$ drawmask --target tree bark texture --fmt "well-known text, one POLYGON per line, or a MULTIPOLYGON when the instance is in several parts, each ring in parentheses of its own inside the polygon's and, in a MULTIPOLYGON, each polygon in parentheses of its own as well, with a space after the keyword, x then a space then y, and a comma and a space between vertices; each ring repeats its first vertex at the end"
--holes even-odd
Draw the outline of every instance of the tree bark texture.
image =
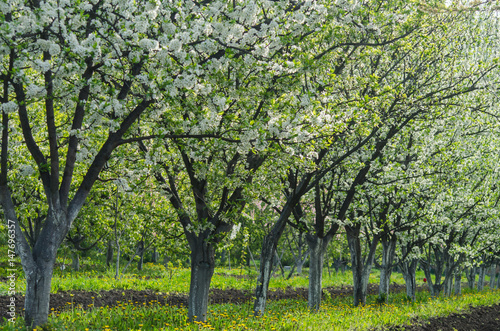
POLYGON ((375 254, 375 250, 379 239, 376 235, 372 240, 367 257, 363 259, 361 246, 360 231, 360 223, 353 226, 346 226, 346 230, 349 249, 350 249, 353 278, 354 294, 353 292, 354 302, 354 306, 365 305, 366 303, 367 289, 370 271, 372 267, 375 254))
POLYGON ((215 263, 215 249, 213 245, 209 243, 204 236, 198 236, 195 240, 191 240, 191 273, 190 288, 188 302, 188 317, 189 321, 206 321, 208 306, 208 298, 211 279, 214 273, 215 263))
POLYGON ((73 252, 72 255, 72 266, 73 270, 78 271, 80 270, 80 263, 79 256, 78 252, 73 252))
POLYGON ((495 285, 496 273, 497 266, 496 264, 492 264, 490 274, 490 281, 489 286, 492 290, 493 289, 495 285))
POLYGON ((322 276, 324 264, 324 255, 332 236, 321 238, 316 235, 311 234, 307 234, 307 241, 309 248, 310 259, 309 268, 309 278, 308 301, 308 308, 314 311, 318 311, 321 303, 322 289, 322 276))
POLYGON ((390 237, 392 238, 383 238, 381 239, 383 249, 382 252, 382 261, 380 269, 379 298, 385 298, 385 301, 388 302, 389 294, 390 280, 392 272, 396 246, 396 238, 390 237))
POLYGON ((482 291, 484 289, 485 277, 486 273, 486 269, 483 264, 479 268, 479 273, 477 285, 477 289, 478 291, 482 291))
POLYGON ((34 269, 29 271, 26 275, 26 283, 25 310, 25 322, 27 326, 32 327, 45 324, 47 322, 49 310, 50 296, 51 282, 53 270, 53 266, 55 262, 55 255, 53 260, 45 261, 37 265, 34 269))
POLYGON ((457 270, 459 271, 455 274, 455 279, 454 294, 458 296, 459 295, 461 295, 461 278, 462 274, 461 270, 457 270))
POLYGON ((286 223, 292 213, 292 209, 295 203, 290 200, 283 209, 278 219, 268 234, 264 237, 260 257, 260 272, 257 280, 257 284, 255 292, 254 311, 254 316, 260 316, 264 314, 269 284, 273 267, 272 263, 277 248, 278 242, 282 235, 286 225, 286 223))
POLYGON ((112 240, 110 239, 109 238, 107 246, 106 263, 106 264, 109 268, 111 264, 113 259, 113 249, 112 240))
POLYGON ((475 267, 471 267, 467 270, 466 274, 468 285, 468 286, 470 289, 474 289, 475 285, 476 268, 475 267))
POLYGON ((270 280, 273 267, 272 263, 275 252, 277 241, 271 234, 265 236, 262 247, 260 259, 260 273, 258 277, 256 289, 255 293, 254 310, 254 316, 260 316, 264 314, 265 308, 268 288, 270 280))
POLYGON ((412 301, 416 301, 416 272, 418 261, 417 259, 413 259, 409 261, 406 260, 401 263, 401 268, 405 282, 406 288, 407 297, 411 299, 412 301))

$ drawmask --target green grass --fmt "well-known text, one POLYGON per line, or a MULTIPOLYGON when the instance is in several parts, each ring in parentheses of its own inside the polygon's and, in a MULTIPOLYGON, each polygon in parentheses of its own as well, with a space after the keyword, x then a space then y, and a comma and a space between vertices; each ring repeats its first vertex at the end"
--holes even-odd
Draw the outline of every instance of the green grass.
MULTIPOLYGON (((120 289, 151 290, 163 293, 188 293, 189 287, 190 270, 186 268, 178 268, 172 267, 167 269, 161 264, 146 263, 141 273, 132 269, 118 279, 114 279, 114 268, 101 271, 89 270, 76 272, 68 269, 62 272, 58 270, 53 276, 51 288, 51 293, 74 290, 99 291, 103 290, 120 289)), ((212 288, 224 289, 228 288, 252 290, 255 288, 257 276, 255 269, 223 268, 216 268, 211 284, 212 288), (226 275, 233 275, 238 277, 230 277, 226 275)), ((301 287, 308 287, 307 268, 305 268, 301 277, 295 276, 288 280, 282 277, 280 273, 270 281, 270 288, 301 287)), ((325 269, 323 280, 323 287, 348 285, 352 285, 352 273, 348 271, 341 273, 332 272, 330 276, 325 269)), ((16 281, 16 292, 23 295, 25 291, 25 280, 21 270, 16 281)), ((379 283, 379 270, 373 270, 370 276, 370 283, 379 283)), ((393 273, 391 280, 399 284, 405 284, 401 274, 393 273)), ((6 295, 9 289, 7 283, 0 283, 0 295, 6 295)), ((424 278, 420 271, 417 275, 418 280, 424 278)))
MULTIPOLYGON (((49 318, 48 330, 199 330, 204 329, 231 330, 367 330, 389 325, 399 325, 409 323, 416 317, 425 319, 434 316, 441 316, 468 308, 468 306, 487 305, 500 302, 500 291, 487 291, 479 293, 464 288, 464 295, 459 297, 441 298, 431 300, 427 292, 419 292, 416 303, 408 302, 404 293, 391 295, 388 304, 377 304, 375 296, 369 296, 367 305, 363 307, 352 307, 352 297, 326 297, 320 311, 314 314, 308 310, 306 300, 282 300, 268 303, 266 313, 263 317, 257 318, 252 316, 252 302, 238 305, 231 304, 211 305, 207 323, 196 323, 190 324, 186 322, 187 308, 163 306, 151 302, 146 306, 135 305, 131 302, 122 302, 119 306, 98 308, 87 312, 77 308, 59 313, 54 312, 49 318)), ((69 270, 57 271, 52 280, 52 292, 75 290, 95 291, 115 289, 155 290, 160 296, 175 292, 187 293, 189 288, 189 268, 173 268, 166 269, 163 265, 147 263, 141 272, 132 270, 115 281, 113 270, 89 270, 77 272, 69 270)), ((230 288, 254 290, 257 274, 254 269, 224 268, 216 268, 211 287, 222 289, 230 288)), ((307 268, 301 277, 294 276, 289 281, 280 276, 272 279, 269 288, 308 287, 307 268)), ((323 287, 347 285, 352 285, 352 273, 348 271, 343 274, 332 272, 330 276, 325 269, 323 287)), ((22 317, 18 317, 14 325, 4 324, 0 326, 0 330, 25 330, 22 317)), ((21 272, 16 282, 17 291, 23 294, 25 289, 24 278, 21 272)), ((379 272, 374 269, 369 279, 371 283, 379 283, 379 272)), ((402 276, 395 272, 390 280, 400 284, 404 284, 402 276)), ((416 279, 420 283, 424 276, 419 272, 416 279)), ((0 283, 0 292, 6 291, 4 283, 0 283)))
MULTIPOLYGON (((425 319, 435 316, 445 316, 452 312, 465 310, 470 306, 489 305, 500 302, 500 290, 479 292, 467 291, 460 297, 440 298, 431 300, 427 292, 420 292, 416 303, 407 302, 404 294, 394 294, 388 304, 377 305, 375 296, 370 296, 367 305, 363 307, 352 307, 350 298, 325 298, 320 311, 314 314, 307 309, 307 302, 300 300, 285 300, 269 302, 265 316, 257 318, 252 316, 252 303, 237 305, 231 304, 211 305, 207 323, 186 323, 187 309, 159 305, 154 302, 142 307, 125 301, 119 306, 111 308, 101 308, 86 312, 76 309, 50 315, 47 330, 210 330, 366 330, 391 325, 399 325, 411 322, 413 318, 418 317, 425 319)), ((24 330, 22 318, 18 318, 15 325, 1 325, 0 330, 24 330)))

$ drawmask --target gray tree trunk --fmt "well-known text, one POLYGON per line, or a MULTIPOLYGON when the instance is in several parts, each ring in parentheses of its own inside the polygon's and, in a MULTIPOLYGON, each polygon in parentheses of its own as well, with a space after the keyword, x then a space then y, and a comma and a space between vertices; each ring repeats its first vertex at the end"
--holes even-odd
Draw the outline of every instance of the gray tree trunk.
POLYGON ((360 225, 358 224, 352 227, 346 228, 348 243, 351 255, 351 260, 353 276, 353 283, 354 289, 353 294, 354 302, 354 306, 365 305, 366 301, 368 282, 375 254, 375 250, 379 239, 375 235, 372 240, 368 254, 365 261, 362 256, 361 241, 359 236, 360 230, 360 225))
POLYGON ((272 236, 270 234, 265 236, 263 243, 260 259, 260 273, 258 277, 256 290, 255 294, 254 309, 254 316, 260 316, 264 314, 267 296, 267 293, 273 267, 272 263, 275 252, 276 247, 272 236))
POLYGON ((143 267, 144 256, 145 248, 144 242, 142 239, 139 244, 140 246, 140 248, 138 254, 139 258, 137 266, 138 271, 142 271, 143 267))
POLYGON ((417 258, 409 261, 404 260, 401 264, 401 269, 405 281, 407 297, 409 297, 412 301, 416 301, 416 270, 418 262, 417 258))
MULTIPOLYGON (((443 284, 442 285, 441 281, 444 265, 443 266, 444 261, 443 254, 440 250, 434 249, 434 254, 436 262, 436 265, 431 265, 430 252, 427 261, 421 260, 421 265, 424 271, 431 296, 436 298, 441 292, 443 284), (433 268, 435 272, 435 280, 432 279, 431 268, 433 268)), ((428 249, 431 250, 431 248, 428 249)))
POLYGON ((448 271, 447 271, 445 275, 445 279, 443 283, 443 291, 445 296, 451 296, 453 287, 454 274, 450 272, 449 274, 448 271))
POLYGON ((296 266, 297 270, 297 274, 300 276, 302 273, 303 265, 305 264, 307 257, 307 252, 303 257, 303 259, 297 258, 295 261, 296 266))
POLYGON ((142 252, 140 253, 138 262, 137 267, 138 271, 142 271, 143 267, 144 257, 144 251, 140 251, 142 252))
POLYGON ((206 321, 208 308, 208 298, 211 279, 214 273, 215 263, 215 248, 202 236, 198 236, 195 243, 191 243, 191 272, 190 289, 188 301, 188 319, 191 321, 206 321))
POLYGON ((496 273, 497 266, 496 264, 492 264, 491 268, 490 277, 490 281, 489 286, 492 290, 493 289, 495 285, 496 273))
POLYGON ((460 269, 459 269, 455 275, 455 284, 454 291, 455 295, 461 295, 461 279, 462 273, 460 269))
POLYGON ((457 268, 459 264, 457 263, 451 255, 445 254, 447 255, 445 271, 445 278, 443 284, 443 291, 445 296, 451 296, 453 291, 453 282, 455 278, 455 275, 458 273, 457 268))
POLYGON ((26 288, 25 303, 24 307, 25 311, 25 321, 26 325, 31 327, 45 324, 47 322, 49 310, 50 294, 52 274, 55 261, 55 253, 52 259, 39 263, 33 270, 29 270, 26 274, 26 288))
POLYGON ((486 269, 483 263, 479 268, 479 275, 477 285, 477 289, 478 291, 482 291, 484 289, 485 277, 486 273, 486 269))
POLYGON ((383 246, 382 255, 382 261, 380 269, 379 299, 385 298, 385 301, 388 302, 389 296, 390 279, 391 277, 393 267, 393 263, 395 255, 396 243, 397 239, 392 237, 388 240, 382 240, 382 248, 383 246))
POLYGON ((119 270, 120 262, 121 251, 120 247, 119 240, 116 240, 117 253, 116 257, 115 274, 115 279, 118 279, 120 276, 120 268, 119 270))
POLYGON ((466 274, 468 285, 468 286, 470 289, 474 289, 475 285, 476 267, 471 267, 467 270, 466 274))
POLYGON ((158 248, 154 247, 152 255, 152 261, 153 263, 157 263, 159 259, 159 252, 158 254, 157 249, 158 248))
POLYGON ((45 222, 45 226, 36 243, 31 252, 26 251, 20 246, 21 259, 26 278, 25 313, 25 325, 32 329, 47 322, 49 310, 51 283, 52 276, 58 248, 67 234, 67 230, 59 233, 56 232, 56 224, 64 224, 63 220, 65 216, 64 212, 58 213, 49 209, 48 216, 45 222))
POLYGON ((267 295, 273 265, 272 264, 273 258, 275 254, 278 242, 282 235, 292 210, 294 203, 289 201, 283 209, 278 219, 269 233, 264 237, 260 257, 260 270, 255 291, 254 312, 254 316, 261 316, 265 310, 267 295))
POLYGON ((79 256, 78 252, 73 252, 72 255, 72 266, 73 270, 78 271, 80 270, 80 265, 79 256))
POLYGON ((106 263, 106 264, 109 268, 113 260, 113 246, 111 238, 110 240, 109 238, 107 246, 106 263))
POLYGON ((307 234, 306 238, 309 249, 310 260, 309 267, 309 278, 308 301, 308 308, 314 311, 318 311, 321 303, 322 289, 322 276, 324 264, 324 255, 332 236, 328 236, 324 238, 320 238, 314 234, 307 234))

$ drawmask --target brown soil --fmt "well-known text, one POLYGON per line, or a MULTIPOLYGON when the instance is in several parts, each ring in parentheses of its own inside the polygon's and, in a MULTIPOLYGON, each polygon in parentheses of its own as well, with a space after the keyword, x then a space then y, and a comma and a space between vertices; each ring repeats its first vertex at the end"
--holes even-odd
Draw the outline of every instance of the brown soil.
MULTIPOLYGON (((51 311, 60 311, 74 307, 89 309, 96 307, 112 307, 125 301, 140 305, 145 303, 156 302, 162 305, 186 306, 188 297, 186 294, 162 294, 149 290, 140 291, 114 289, 116 290, 95 292, 89 291, 68 291, 51 294, 50 301, 51 311)), ((405 330, 410 331, 422 331, 453 330, 464 331, 475 330, 487 331, 500 330, 500 304, 490 307, 483 307, 471 308, 469 313, 451 314, 447 317, 431 319, 427 322, 416 320, 409 326, 388 327, 387 331, 405 330)), ((211 289, 209 298, 210 304, 231 303, 240 304, 252 300, 253 291, 229 289, 224 290, 216 289, 211 289)), ((297 299, 307 300, 307 288, 290 288, 271 290, 268 295, 268 300, 297 299)), ((352 296, 353 290, 352 286, 345 286, 341 287, 330 287, 323 289, 329 292, 331 296, 352 296)), ((7 312, 5 308, 10 301, 10 296, 0 296, 0 323, 5 322, 4 318, 8 318, 7 312)), ((17 316, 23 315, 24 296, 16 294, 15 299, 17 316)), ((405 287, 394 283, 391 287, 391 292, 404 291, 405 287)), ((368 294, 377 294, 378 286, 374 284, 369 284, 368 294)))
POLYGON ((415 320, 411 326, 399 326, 383 329, 387 331, 472 331, 496 331, 500 330, 500 304, 491 306, 469 307, 468 312, 462 313, 453 313, 446 317, 442 317, 432 318, 426 321, 415 320))

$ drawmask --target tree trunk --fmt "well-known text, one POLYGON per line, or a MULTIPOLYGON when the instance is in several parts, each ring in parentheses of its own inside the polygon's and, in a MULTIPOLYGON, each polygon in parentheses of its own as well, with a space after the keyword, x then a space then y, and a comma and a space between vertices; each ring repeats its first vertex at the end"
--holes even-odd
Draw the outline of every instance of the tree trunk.
POLYGON ((111 264, 113 259, 113 250, 112 239, 108 240, 107 250, 106 259, 106 264, 109 268, 111 264))
POLYGON ((351 259, 353 278, 354 294, 353 292, 354 300, 354 306, 364 305, 366 301, 366 292, 363 292, 362 279, 363 270, 362 265, 361 247, 359 238, 355 238, 348 235, 348 243, 351 254, 351 259))
POLYGON ((277 246, 279 240, 285 228, 287 220, 288 220, 294 204, 292 202, 288 202, 283 209, 278 219, 268 234, 264 237, 261 251, 260 262, 260 271, 257 282, 254 305, 254 316, 260 316, 264 313, 265 309, 268 288, 272 270, 272 262, 277 246))
POLYGON ((188 317, 189 321, 206 321, 208 308, 208 297, 211 280, 214 273, 215 263, 215 248, 207 241, 205 237, 201 235, 192 240, 191 247, 191 272, 190 289, 188 301, 188 317))
POLYGON ((483 263, 479 268, 479 275, 478 279, 477 288, 478 291, 482 291, 484 288, 485 277, 486 273, 486 269, 483 263))
POLYGON ((78 271, 80 270, 80 265, 79 256, 78 252, 73 252, 72 255, 72 266, 73 270, 78 271))
POLYGON ((453 287, 453 281, 457 272, 457 269, 456 271, 458 265, 451 256, 448 256, 446 260, 445 275, 445 277, 444 281, 443 288, 444 295, 448 297, 452 295, 453 287))
POLYGON ((443 285, 443 292, 445 296, 451 296, 453 285, 454 274, 451 272, 447 271, 445 274, 445 279, 443 285))
POLYGON ((406 260, 401 263, 401 269, 405 281, 407 297, 411 299, 412 301, 416 301, 416 271, 418 260, 413 258, 411 261, 406 261, 406 260))
POLYGON ((467 270, 466 275, 468 283, 468 286, 470 289, 474 289, 475 283, 476 268, 475 267, 471 267, 467 270))
POLYGON ((59 212, 49 209, 45 225, 35 245, 30 252, 23 250, 21 256, 26 279, 25 312, 25 324, 31 329, 46 323, 48 318, 51 286, 51 282, 58 249, 66 236, 69 228, 64 228, 66 214, 64 211, 59 212))
POLYGON ((492 264, 491 268, 490 277, 490 281, 489 285, 490 289, 493 289, 495 285, 496 272, 497 266, 496 264, 492 264))
MULTIPOLYGON (((138 271, 142 271, 143 267, 144 253, 146 248, 145 247, 144 240, 140 240, 137 254, 139 257, 138 263, 137 266, 138 271)), ((132 260, 134 258, 133 256, 132 260)))
POLYGON ((439 268, 440 269, 435 271, 435 280, 432 279, 431 268, 429 265, 425 265, 427 266, 423 266, 424 272, 427 279, 427 285, 428 283, 430 293, 432 297, 438 297, 441 292, 442 285, 441 282, 441 278, 440 273, 443 271, 439 268))
POLYGON ((153 263, 157 263, 159 259, 159 252, 158 254, 157 249, 155 246, 153 249, 152 257, 152 261, 153 263))
POLYGON ((382 248, 383 246, 382 255, 382 261, 380 271, 379 297, 380 300, 384 299, 385 302, 388 302, 389 295, 390 279, 392 272, 394 258, 395 254, 396 244, 396 238, 382 238, 382 248))
POLYGON ((350 249, 353 278, 354 294, 353 292, 354 302, 354 306, 365 305, 366 301, 368 282, 374 258, 376 247, 379 239, 375 235, 370 244, 370 249, 365 262, 362 256, 361 241, 359 236, 360 232, 360 225, 358 224, 351 227, 346 226, 346 230, 349 248, 350 249))
POLYGON ((120 259, 121 251, 119 241, 117 237, 116 242, 117 253, 116 258, 115 275, 115 279, 118 279, 120 276, 120 268, 119 270, 120 263, 120 259))
POLYGON ((36 326, 42 325, 46 323, 48 318, 50 297, 51 283, 53 268, 55 261, 55 253, 54 256, 49 257, 49 261, 44 261, 31 270, 26 273, 26 292, 24 309, 25 307, 25 323, 28 327, 33 328, 36 326))
POLYGON ((455 284, 454 291, 455 295, 461 295, 461 277, 462 273, 459 269, 455 275, 455 284))
POLYGON ((424 271, 427 281, 429 287, 430 293, 432 297, 437 297, 441 292, 443 284, 442 285, 441 281, 443 270, 445 264, 444 253, 436 248, 429 247, 429 253, 426 261, 421 260, 421 265, 424 271), (431 251, 434 251, 435 265, 431 265, 432 260, 431 257, 431 251), (435 277, 433 281, 432 276, 431 269, 434 269, 435 273, 435 277))
POLYGON ((141 250, 140 255, 139 253, 139 258, 137 266, 138 271, 142 271, 143 267, 144 257, 144 250, 141 250))
POLYGON ((267 293, 273 265, 272 264, 275 252, 277 240, 271 233, 266 235, 263 242, 261 254, 260 259, 260 273, 258 277, 256 290, 255 294, 254 309, 254 316, 260 316, 264 314, 267 296, 267 293))
POLYGON ((303 266, 305 263, 307 258, 307 254, 306 254, 303 259, 298 258, 295 262, 297 263, 295 263, 297 270, 297 274, 300 276, 302 273, 303 266))
POLYGON ((318 311, 321 303, 322 289, 322 277, 324 262, 324 256, 329 242, 332 236, 321 238, 314 234, 307 234, 306 238, 309 249, 310 260, 309 267, 309 278, 308 301, 308 308, 314 311, 318 311))

